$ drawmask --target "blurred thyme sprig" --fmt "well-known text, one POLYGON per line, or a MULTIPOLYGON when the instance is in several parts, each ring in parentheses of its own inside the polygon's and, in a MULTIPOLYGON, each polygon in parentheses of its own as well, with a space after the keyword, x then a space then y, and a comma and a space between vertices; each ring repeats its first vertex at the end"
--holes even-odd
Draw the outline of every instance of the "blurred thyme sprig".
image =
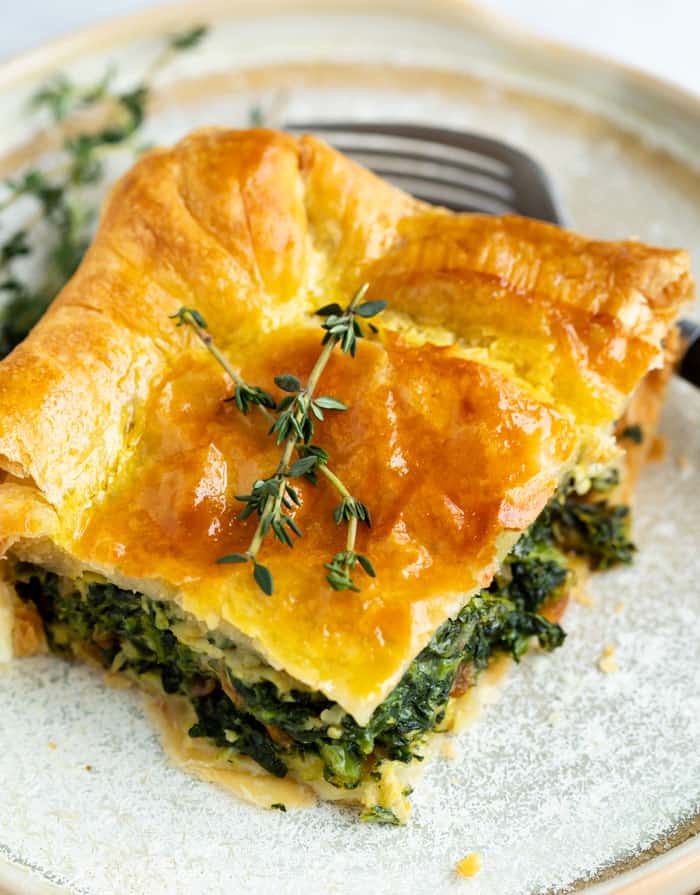
POLYGON ((35 209, 27 213, 23 223, 0 242, 0 355, 4 356, 26 335, 77 268, 91 240, 97 213, 97 204, 86 196, 87 189, 98 185, 105 176, 104 158, 115 150, 129 148, 136 151, 135 139, 143 124, 151 88, 148 79, 180 53, 198 45, 207 33, 206 26, 200 25, 169 37, 148 70, 146 79, 123 93, 111 90, 116 70, 110 68, 100 80, 89 86, 78 85, 64 75, 57 75, 38 90, 30 100, 30 109, 47 111, 52 122, 62 127, 64 135, 59 158, 49 166, 29 168, 20 177, 5 180, 6 195, 0 202, 1 213, 23 198, 34 203, 35 209), (43 226, 35 241, 41 244, 45 257, 42 275, 29 281, 16 269, 17 260, 35 253, 30 237, 38 224, 43 226), (69 125, 76 114, 98 107, 105 109, 106 120, 98 129, 77 130, 69 125))
POLYGON ((355 552, 358 522, 371 526, 369 509, 351 493, 340 479, 328 466, 328 454, 324 449, 311 443, 316 424, 325 420, 324 411, 344 411, 348 407, 332 396, 314 397, 320 378, 336 346, 344 353, 355 356, 358 341, 364 334, 358 318, 371 318, 387 307, 384 301, 361 302, 369 286, 365 283, 355 294, 346 309, 334 303, 315 312, 324 318, 322 348, 305 385, 295 376, 288 374, 277 375, 273 381, 287 395, 277 404, 266 391, 245 383, 214 343, 201 314, 193 308, 182 308, 173 316, 178 326, 187 325, 228 373, 235 385, 234 401, 241 411, 246 414, 252 405, 257 405, 271 423, 269 433, 283 449, 277 468, 270 477, 255 481, 249 494, 236 496, 245 506, 240 515, 241 520, 257 512, 258 525, 246 552, 223 555, 218 563, 252 563, 254 580, 266 595, 273 593, 273 579, 270 570, 256 559, 268 533, 290 548, 295 545, 292 536, 301 537, 302 533, 291 514, 300 504, 299 493, 290 483, 290 479, 305 478, 316 485, 318 472, 339 492, 341 499, 333 514, 336 524, 347 524, 346 548, 325 565, 327 581, 334 590, 359 590, 352 578, 352 571, 358 563, 367 575, 374 577, 375 572, 368 558, 355 552))

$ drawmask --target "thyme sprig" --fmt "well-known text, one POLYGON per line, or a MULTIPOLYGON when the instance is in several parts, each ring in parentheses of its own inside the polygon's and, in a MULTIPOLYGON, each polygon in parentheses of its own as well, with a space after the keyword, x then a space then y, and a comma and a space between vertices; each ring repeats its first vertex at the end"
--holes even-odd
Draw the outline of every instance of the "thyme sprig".
POLYGON ((334 590, 359 590, 352 578, 352 571, 358 564, 367 575, 374 577, 375 572, 369 559, 355 551, 358 522, 371 526, 371 515, 366 505, 354 497, 342 481, 328 466, 328 454, 324 449, 311 443, 317 423, 323 422, 327 411, 343 412, 348 406, 332 396, 315 396, 319 381, 337 345, 343 353, 355 356, 358 339, 365 335, 358 318, 370 318, 380 313, 387 305, 382 301, 362 302, 369 285, 365 283, 355 294, 346 309, 337 304, 328 305, 315 312, 324 319, 322 349, 304 386, 298 377, 287 373, 276 376, 273 381, 286 395, 278 403, 264 390, 246 383, 214 343, 203 316, 195 309, 183 307, 172 317, 178 326, 187 325, 231 377, 236 389, 234 398, 239 409, 245 414, 255 404, 271 422, 269 433, 282 448, 280 460, 272 476, 254 482, 250 493, 235 497, 245 505, 240 514, 241 520, 257 513, 258 524, 246 552, 223 555, 217 562, 223 564, 252 563, 254 579, 264 594, 272 595, 273 579, 269 568, 258 561, 258 555, 268 534, 291 549, 294 545, 293 537, 303 536, 292 515, 301 502, 298 492, 289 481, 296 478, 304 478, 316 485, 318 472, 339 492, 341 499, 333 514, 336 524, 347 524, 346 548, 325 564, 327 581, 334 590))
POLYGON ((252 406, 257 405, 270 421, 274 421, 274 416, 268 411, 276 409, 276 403, 274 398, 264 390, 247 384, 241 377, 215 343, 208 329, 206 321, 197 309, 183 307, 169 318, 175 320, 177 328, 184 325, 190 327, 199 340, 224 370, 235 384, 235 390, 233 398, 238 408, 244 415, 248 414, 252 406))
POLYGON ((149 68, 145 79, 127 91, 115 92, 112 87, 116 73, 112 67, 96 83, 85 86, 77 84, 65 75, 57 75, 39 89, 30 100, 30 110, 47 112, 51 121, 63 129, 63 140, 59 157, 49 165, 31 167, 20 176, 4 181, 5 194, 0 203, 0 213, 22 200, 35 204, 24 216, 23 222, 0 242, 0 357, 4 356, 26 335, 77 268, 91 240, 97 215, 96 201, 88 191, 102 182, 106 174, 104 162, 108 155, 118 150, 130 150, 138 154, 136 138, 143 124, 151 88, 149 79, 177 55, 198 45, 208 32, 205 26, 197 26, 169 37, 149 68), (75 116, 99 107, 105 109, 106 121, 98 128, 76 130, 75 116), (21 259, 33 254, 39 245, 43 251, 34 267, 41 272, 27 279, 15 265, 21 259))

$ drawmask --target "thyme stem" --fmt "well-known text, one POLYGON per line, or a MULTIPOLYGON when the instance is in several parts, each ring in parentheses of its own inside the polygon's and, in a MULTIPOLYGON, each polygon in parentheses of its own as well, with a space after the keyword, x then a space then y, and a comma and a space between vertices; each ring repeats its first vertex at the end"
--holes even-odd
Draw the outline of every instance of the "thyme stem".
POLYGON ((290 438, 287 442, 275 475, 277 482, 276 492, 268 496, 264 505, 262 513, 252 540, 246 553, 252 560, 256 558, 268 529, 273 522, 267 520, 277 520, 281 519, 282 503, 286 491, 288 474, 287 470, 296 446, 296 436, 290 438))
POLYGON ((327 464, 318 464, 317 469, 333 486, 343 498, 351 499, 352 495, 339 477, 329 468, 327 464))
POLYGON ((356 516, 352 516, 348 521, 348 527, 346 543, 346 552, 351 555, 354 551, 357 533, 358 521, 356 516))
MULTIPOLYGON (((251 387, 232 366, 209 332, 197 322, 195 313, 190 309, 182 309, 181 321, 191 328, 201 343, 225 371, 236 385, 249 390, 251 387)), ((316 468, 331 484, 342 498, 352 499, 351 493, 335 472, 325 463, 318 463, 316 468)), ((258 408, 269 422, 274 422, 275 416, 265 407, 258 404, 258 408)), ((295 451, 303 455, 297 439, 294 444, 295 451)), ((287 462, 291 460, 291 455, 287 462)))
MULTIPOLYGON (((179 321, 190 327, 201 343, 224 370, 237 387, 245 389, 249 388, 247 383, 233 367, 225 355, 216 344, 212 336, 202 324, 204 319, 199 314, 191 309, 183 308, 179 313, 179 321)), ((264 405, 258 404, 260 410, 269 422, 274 422, 275 417, 264 405)))
POLYGON ((144 80, 149 81, 171 61, 175 56, 177 52, 173 46, 170 44, 165 47, 157 57, 152 60, 147 69, 144 80))
POLYGON ((324 347, 315 364, 309 377, 306 388, 303 390, 310 398, 314 393, 319 380, 326 366, 335 347, 336 341, 329 341, 324 347))
MULTIPOLYGON (((254 561, 264 539, 267 530, 273 523, 281 521, 282 511, 282 503, 287 486, 289 464, 298 445, 303 418, 308 412, 307 408, 335 346, 336 341, 329 341, 324 347, 309 376, 306 387, 297 396, 298 407, 295 411, 296 426, 286 438, 282 455, 275 476, 277 480, 277 493, 270 494, 267 498, 253 538, 246 553, 254 561)), ((218 355, 222 354, 211 343, 208 348, 214 347, 218 355)), ((210 343, 213 339, 207 333, 210 343)))

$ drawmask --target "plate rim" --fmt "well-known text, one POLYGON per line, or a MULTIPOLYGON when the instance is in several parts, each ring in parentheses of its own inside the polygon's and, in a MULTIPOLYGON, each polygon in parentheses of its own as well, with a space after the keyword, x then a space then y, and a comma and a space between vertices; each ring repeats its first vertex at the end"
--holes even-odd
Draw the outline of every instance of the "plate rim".
MULTIPOLYGON (((521 53, 542 59, 557 70, 573 60, 586 69, 603 71, 623 88, 632 89, 678 116, 691 116, 693 127, 700 127, 700 94, 635 66, 614 59, 604 54, 571 46, 563 42, 537 34, 500 13, 486 8, 470 0, 294 0, 257 0, 254 17, 309 13, 412 15, 435 21, 455 17, 498 42, 518 49, 521 53)), ((53 71, 80 54, 123 45, 133 38, 144 38, 161 34, 204 21, 208 23, 250 14, 250 7, 246 0, 181 0, 157 4, 147 9, 110 17, 76 29, 0 60, 0 92, 10 90, 53 71)), ((578 888, 587 895, 657 895, 662 891, 668 895, 688 895, 700 886, 700 837, 700 832, 670 849, 608 879, 578 888)), ((25 868, 0 855, 0 895, 36 895, 67 890, 28 873, 25 868)), ((693 161, 670 148, 671 152, 691 167, 693 161)))
MULTIPOLYGON (((700 94, 679 84, 647 71, 638 66, 617 60, 603 53, 577 47, 539 34, 496 11, 486 8, 474 0, 380 0, 379 4, 370 0, 257 0, 255 15, 279 14, 285 11, 300 13, 308 11, 360 13, 411 13, 433 19, 445 15, 453 15, 470 20, 482 31, 491 33, 508 42, 528 49, 533 56, 543 51, 552 57, 570 59, 574 57, 586 65, 602 66, 606 69, 634 82, 646 91, 652 91, 687 108, 700 120, 700 94)), ((52 68, 57 64, 84 48, 97 49, 106 44, 118 44, 133 35, 143 37, 202 21, 245 14, 249 8, 245 0, 171 0, 146 9, 122 14, 80 27, 0 59, 0 91, 52 68)))

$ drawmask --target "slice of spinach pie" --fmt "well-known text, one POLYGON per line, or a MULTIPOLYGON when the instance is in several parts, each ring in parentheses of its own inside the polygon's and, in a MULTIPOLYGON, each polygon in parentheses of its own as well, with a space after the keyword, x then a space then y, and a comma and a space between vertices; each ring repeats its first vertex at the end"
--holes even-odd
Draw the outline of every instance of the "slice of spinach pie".
POLYGON ((529 219, 458 215, 417 202, 315 139, 265 131, 208 130, 195 132, 171 149, 152 150, 117 184, 107 203, 96 239, 78 271, 28 338, 0 364, 0 652, 26 655, 46 648, 137 684, 149 694, 171 754, 192 772, 230 786, 259 804, 299 804, 320 797, 359 803, 366 820, 401 823, 407 815, 411 779, 432 746, 469 714, 505 656, 519 660, 532 644, 554 650, 565 638, 559 623, 571 589, 585 566, 601 569, 632 558, 627 498, 624 430, 642 425, 649 440, 664 387, 662 369, 675 315, 693 291, 686 253, 629 242, 597 242, 529 219))

